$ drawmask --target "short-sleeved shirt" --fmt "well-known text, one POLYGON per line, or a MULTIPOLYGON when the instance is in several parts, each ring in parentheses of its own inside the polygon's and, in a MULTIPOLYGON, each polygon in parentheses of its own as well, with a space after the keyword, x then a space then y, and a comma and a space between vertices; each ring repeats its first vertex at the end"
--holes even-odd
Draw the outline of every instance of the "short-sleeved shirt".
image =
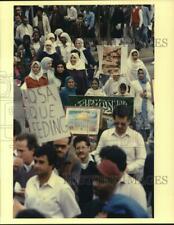
POLYGON ((80 214, 81 212, 79 207, 75 199, 75 195, 72 189, 65 180, 57 175, 53 172, 52 173, 47 183, 46 183, 40 187, 39 183, 38 176, 35 176, 30 179, 27 183, 25 197, 25 207, 31 209, 36 209, 42 213, 47 217, 54 218, 72 218, 80 214))

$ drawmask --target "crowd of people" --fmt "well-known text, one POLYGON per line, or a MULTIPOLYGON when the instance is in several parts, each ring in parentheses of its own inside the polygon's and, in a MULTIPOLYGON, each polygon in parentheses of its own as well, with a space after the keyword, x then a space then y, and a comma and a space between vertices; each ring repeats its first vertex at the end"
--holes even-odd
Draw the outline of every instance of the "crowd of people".
POLYGON ((20 121, 14 120, 14 148, 13 155, 14 159, 13 170, 14 217, 19 218, 143 218, 152 217, 154 209, 153 170, 154 116, 154 105, 152 81, 152 75, 139 55, 145 49, 153 46, 154 13, 151 5, 120 5, 116 6, 15 6, 14 11, 14 82, 20 91, 50 85, 56 85, 57 93, 60 97, 64 111, 70 103, 70 96, 75 96, 132 97, 134 101, 133 118, 131 118, 130 106, 123 105, 115 106, 112 115, 113 122, 111 127, 102 127, 98 135, 95 149, 92 148, 91 137, 81 134, 55 140, 42 144, 38 144, 37 134, 30 133, 26 122, 26 127, 21 127, 20 121), (100 59, 96 53, 98 45, 105 44, 112 46, 133 45, 125 62, 125 73, 121 74, 121 69, 117 64, 104 81, 101 79, 101 75, 107 75, 99 69, 100 59))

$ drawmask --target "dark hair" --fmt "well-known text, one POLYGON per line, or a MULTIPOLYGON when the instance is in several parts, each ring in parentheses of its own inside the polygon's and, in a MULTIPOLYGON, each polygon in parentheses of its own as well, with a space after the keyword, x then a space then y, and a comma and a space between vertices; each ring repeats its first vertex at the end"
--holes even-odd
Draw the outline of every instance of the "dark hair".
POLYGON ((98 87, 99 85, 99 79, 98 78, 94 78, 93 77, 92 82, 95 81, 98 83, 98 87))
POLYGON ((78 17, 84 17, 84 16, 81 12, 80 14, 79 12, 78 17))
POLYGON ((41 213, 38 211, 34 209, 25 209, 17 213, 17 214, 15 218, 45 218, 45 216, 41 213))
POLYGON ((66 65, 64 61, 62 60, 60 60, 56 62, 55 67, 55 71, 56 73, 56 69, 58 65, 63 65, 66 70, 66 65))
POLYGON ((38 146, 37 140, 36 136, 32 134, 24 133, 25 134, 21 134, 16 137, 16 141, 20 141, 27 140, 27 145, 30 151, 31 150, 36 149, 38 146))
POLYGON ((124 171, 126 169, 127 163, 127 157, 125 152, 119 147, 115 145, 111 146, 107 146, 102 148, 99 154, 102 159, 107 159, 117 164, 118 167, 120 171, 124 171))
POLYGON ((20 134, 22 130, 21 127, 21 126, 18 120, 14 119, 13 125, 14 123, 13 130, 13 136, 16 136, 20 134))
POLYGON ((84 141, 88 147, 89 145, 90 147, 90 141, 88 136, 84 135, 78 135, 80 136, 76 136, 73 142, 73 145, 75 149, 77 144, 78 143, 84 141))
POLYGON ((36 149, 34 153, 34 156, 39 157, 46 155, 49 163, 49 165, 53 165, 53 167, 55 167, 57 162, 57 156, 56 151, 53 145, 54 144, 48 143, 44 144, 44 145, 37 148, 36 149))
POLYGON ((126 91, 127 87, 125 83, 121 83, 119 87, 121 91, 121 89, 122 89, 126 91))
POLYGON ((80 53, 77 49, 73 49, 72 51, 71 49, 71 53, 77 53, 79 56, 80 58, 80 53))
POLYGON ((23 43, 26 39, 27 40, 31 41, 31 39, 29 35, 24 35, 23 38, 23 43))
POLYGON ((37 9, 37 13, 39 11, 44 12, 44 9, 43 8, 38 6, 37 9))
POLYGON ((113 111, 113 117, 115 120, 115 116, 122 117, 123 118, 124 117, 128 117, 129 120, 130 116, 130 111, 128 106, 124 105, 118 105, 120 106, 116 106, 113 111))

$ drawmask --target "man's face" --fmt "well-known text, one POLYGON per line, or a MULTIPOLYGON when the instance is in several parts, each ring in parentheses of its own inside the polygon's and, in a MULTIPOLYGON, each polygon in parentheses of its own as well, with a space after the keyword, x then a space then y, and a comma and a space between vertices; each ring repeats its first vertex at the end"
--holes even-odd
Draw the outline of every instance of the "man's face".
POLYGON ((108 200, 109 197, 114 193, 116 185, 116 180, 113 178, 107 178, 101 175, 102 176, 99 176, 95 177, 94 181, 93 182, 93 186, 94 194, 98 196, 100 199, 105 201, 108 200))
POLYGON ((33 36, 33 40, 37 42, 39 41, 40 37, 39 38, 39 33, 35 32, 33 36))
POLYGON ((53 144, 56 149, 57 156, 60 158, 64 158, 67 153, 68 153, 69 149, 69 138, 62 138, 64 139, 57 140, 53 142, 53 144))
POLYGON ((34 148, 33 150, 29 150, 27 140, 18 141, 17 139, 16 144, 17 153, 19 158, 23 159, 23 162, 28 165, 30 165, 33 160, 33 158, 34 148))
POLYGON ((37 16, 40 17, 42 17, 42 13, 43 14, 41 10, 38 10, 37 12, 37 16))
POLYGON ((82 142, 77 143, 75 147, 75 150, 77 155, 79 159, 83 161, 89 157, 90 148, 91 147, 87 145, 85 141, 80 141, 82 142))
POLYGON ((114 123, 116 128, 116 132, 120 135, 124 134, 126 131, 129 124, 128 117, 127 116, 123 117, 121 117, 115 116, 114 123))
POLYGON ((28 24, 28 22, 27 18, 24 18, 23 20, 23 24, 26 25, 28 24))
POLYGON ((57 65, 57 72, 59 73, 63 73, 64 71, 65 70, 63 65, 62 64, 58 64, 60 65, 57 65))
POLYGON ((44 177, 51 173, 53 168, 53 165, 50 165, 48 161, 48 159, 46 155, 42 155, 44 156, 36 157, 35 155, 34 159, 35 165, 34 163, 34 168, 36 172, 39 177, 44 177))

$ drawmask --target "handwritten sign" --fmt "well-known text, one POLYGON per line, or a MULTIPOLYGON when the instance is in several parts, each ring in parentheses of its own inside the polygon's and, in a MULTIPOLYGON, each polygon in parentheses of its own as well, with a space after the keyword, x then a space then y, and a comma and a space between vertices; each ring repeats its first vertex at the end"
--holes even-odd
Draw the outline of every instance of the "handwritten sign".
POLYGON ((38 139, 39 143, 47 142, 50 141, 63 138, 64 137, 70 136, 69 129, 66 123, 65 116, 65 115, 60 98, 58 92, 57 87, 53 85, 50 85, 42 87, 24 90, 22 90, 22 94, 23 102, 25 109, 26 115, 29 125, 30 131, 36 135, 38 139))

